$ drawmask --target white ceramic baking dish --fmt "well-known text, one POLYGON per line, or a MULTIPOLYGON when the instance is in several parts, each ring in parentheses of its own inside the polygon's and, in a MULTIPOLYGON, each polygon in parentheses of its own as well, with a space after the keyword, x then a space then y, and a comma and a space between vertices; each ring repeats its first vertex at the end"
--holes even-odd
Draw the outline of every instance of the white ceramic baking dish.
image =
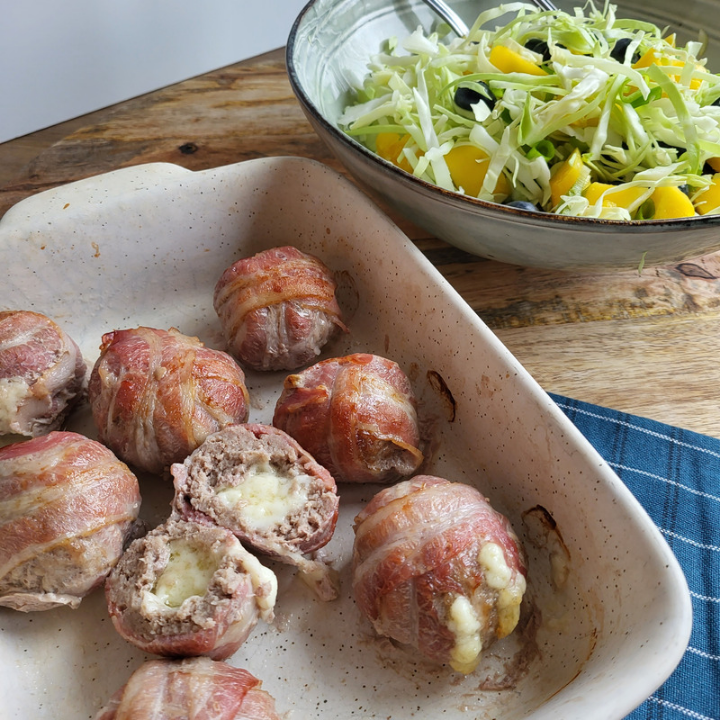
MULTIPOLYGON (((336 535, 328 549, 342 580, 341 599, 328 604, 318 601, 290 568, 274 565, 280 576, 277 625, 259 627, 231 661, 258 676, 290 719, 413 718, 571 720, 619 720, 651 694, 675 668, 686 646, 691 626, 690 598, 681 569, 655 526, 619 479, 516 360, 398 228, 351 184, 326 166, 296 157, 252 160, 199 173, 160 163, 125 169, 41 193, 14 206, 0 222, 0 261, 6 277, 0 288, 0 309, 31 309, 49 315, 75 338, 89 362, 95 361, 103 331, 134 326, 175 327, 215 347, 223 347, 218 321, 212 308, 212 291, 221 271, 238 257, 275 245, 292 244, 321 257, 338 275, 341 300, 352 331, 327 347, 323 357, 357 351, 375 352, 398 361, 411 377, 434 448, 424 471, 477 485, 512 522, 530 557, 529 587, 522 630, 491 648, 477 672, 466 677, 430 666, 376 635, 358 613, 348 590, 353 517, 378 487, 341 487, 341 514, 336 535)), ((89 718, 146 657, 118 637, 107 617, 102 591, 85 598, 79 609, 26 614, 0 609, 0 693, 3 717, 63 720, 89 718)), ((252 421, 269 422, 284 375, 248 373, 252 421)), ((157 479, 142 477, 143 517, 154 524, 169 514, 170 486, 157 479)), ((86 411, 74 416, 71 427, 93 435, 86 411)))

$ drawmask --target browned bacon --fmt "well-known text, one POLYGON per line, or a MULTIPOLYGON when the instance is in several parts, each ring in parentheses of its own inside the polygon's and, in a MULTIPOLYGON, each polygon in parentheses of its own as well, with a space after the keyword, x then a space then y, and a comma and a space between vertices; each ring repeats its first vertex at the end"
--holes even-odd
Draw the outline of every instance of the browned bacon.
POLYGON ((138 515, 141 500, 137 479, 104 445, 74 433, 57 431, 45 436, 7 446, 0 451, 0 604, 23 611, 42 610, 64 605, 76 608, 83 597, 102 582, 118 560, 138 515))
POLYGON ((220 318, 230 352, 244 364, 256 370, 295 370, 314 358, 338 328, 346 330, 335 295, 336 285, 331 272, 320 260, 293 247, 288 246, 270 249, 238 261, 224 271, 215 288, 214 307, 220 318))
POLYGON ((458 671, 468 673, 476 667, 481 652, 497 639, 507 635, 517 626, 521 601, 525 588, 526 569, 520 544, 507 519, 495 510, 474 487, 431 476, 417 476, 379 492, 356 518, 353 558, 353 590, 358 607, 369 619, 378 633, 414 647, 430 660, 449 664, 458 671))
POLYGON ((387 483, 410 475, 418 469, 424 457, 421 451, 415 400, 409 380, 396 362, 371 354, 354 354, 320 362, 299 373, 286 377, 283 392, 276 405, 273 423, 293 437, 340 482, 371 483, 387 483))
POLYGON ((275 709, 275 701, 262 687, 262 682, 245 670, 203 657, 178 660, 157 660, 147 661, 134 672, 128 681, 95 716, 95 720, 281 720, 275 709))
POLYGON ((248 397, 244 374, 235 361, 226 353, 205 347, 197 338, 186 336, 174 329, 166 330, 141 327, 104 334, 101 354, 94 366, 89 383, 88 393, 99 438, 129 464, 152 473, 160 473, 174 462, 180 462, 212 433, 232 423, 244 422, 248 415, 248 397))
POLYGON ((86 372, 86 364, 76 343, 54 322, 42 314, 29 311, 0 311, 0 434, 14 433, 32 437, 46 434, 60 427, 68 412, 81 396, 86 372))

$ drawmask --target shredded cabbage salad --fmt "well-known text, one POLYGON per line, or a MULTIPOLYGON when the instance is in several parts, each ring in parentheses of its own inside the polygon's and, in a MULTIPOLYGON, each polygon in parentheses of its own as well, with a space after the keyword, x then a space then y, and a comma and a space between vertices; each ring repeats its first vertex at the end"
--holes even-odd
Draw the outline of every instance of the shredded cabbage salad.
POLYGON ((611 3, 600 10, 591 2, 571 13, 541 11, 528 3, 512 2, 481 13, 466 37, 441 42, 438 33, 426 34, 421 27, 400 43, 392 37, 368 65, 369 72, 353 103, 345 109, 339 123, 345 132, 396 166, 442 188, 486 200, 539 211, 626 221, 683 217, 720 212, 720 76, 706 70, 702 39, 677 48, 674 37, 649 22, 618 18, 611 3), (510 13, 512 20, 492 30, 485 27, 510 13))

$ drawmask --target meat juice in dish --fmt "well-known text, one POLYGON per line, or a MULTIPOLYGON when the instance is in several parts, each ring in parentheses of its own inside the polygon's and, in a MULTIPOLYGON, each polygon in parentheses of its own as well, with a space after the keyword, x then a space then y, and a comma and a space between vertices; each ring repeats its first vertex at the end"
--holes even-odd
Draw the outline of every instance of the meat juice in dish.
POLYGON ((298 567, 323 599, 333 599, 336 595, 329 569, 323 563, 310 559, 307 555, 325 546, 333 535, 338 515, 339 502, 334 477, 289 435, 275 427, 259 424, 232 425, 212 435, 182 463, 171 466, 175 489, 173 515, 184 519, 215 523, 232 531, 243 543, 257 551, 298 567))
POLYGON ((0 434, 16 434, 35 437, 59 429, 68 412, 82 395, 86 373, 86 364, 76 343, 51 319, 39 313, 22 310, 0 312, 0 434))
POLYGON ((129 468, 100 443, 73 432, 54 431, 47 435, 0 448, 0 605, 24 611, 46 610, 61 606, 77 607, 85 596, 101 584, 121 556, 128 538, 134 531, 141 503, 138 481, 129 468))
POLYGON ((275 710, 275 702, 271 695, 263 690, 261 681, 245 670, 203 657, 178 660, 163 659, 147 661, 136 670, 125 684, 95 716, 95 720, 211 720, 281 720, 275 710))
POLYGON ((415 399, 409 379, 396 362, 376 355, 360 353, 343 357, 325 360, 285 379, 283 390, 274 410, 273 424, 293 437, 340 482, 367 483, 388 483, 412 475, 423 461, 415 399))
POLYGON ((205 346, 196 338, 184 335, 175 329, 165 330, 140 327, 107 333, 103 337, 100 356, 94 365, 89 382, 88 394, 99 439, 134 467, 159 475, 174 462, 180 462, 212 433, 230 424, 244 422, 248 416, 248 395, 243 371, 228 354, 205 346))
POLYGON ((167 656, 205 656, 218 660, 226 659, 236 652, 260 619, 272 623, 277 590, 277 580, 274 574, 243 548, 239 540, 226 529, 211 525, 169 520, 131 544, 107 579, 105 590, 109 613, 115 627, 122 637, 146 652, 167 656))
POLYGON ((522 548, 507 519, 491 507, 486 499, 474 487, 431 476, 417 476, 379 492, 356 517, 353 556, 353 591, 357 605, 379 634, 416 649, 431 661, 449 664, 456 671, 467 674, 476 668, 482 652, 495 641, 511 633, 519 622, 521 601, 526 588, 526 569, 522 548))
POLYGON ((337 329, 346 330, 335 294, 336 284, 331 271, 317 258, 290 246, 267 249, 251 257, 241 259, 225 270, 217 283, 214 294, 214 307, 220 319, 229 350, 245 366, 258 370, 294 370, 314 359, 337 329))

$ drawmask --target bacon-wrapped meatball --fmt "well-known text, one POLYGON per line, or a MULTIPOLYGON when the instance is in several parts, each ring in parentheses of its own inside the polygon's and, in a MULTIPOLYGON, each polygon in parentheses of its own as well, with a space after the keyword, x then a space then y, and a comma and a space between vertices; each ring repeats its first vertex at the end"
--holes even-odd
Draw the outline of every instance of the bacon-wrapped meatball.
POLYGON ((353 552, 353 589, 357 605, 369 619, 378 633, 415 648, 432 661, 449 664, 460 673, 471 673, 478 664, 481 652, 497 639, 504 637, 513 631, 519 621, 521 600, 526 587, 526 570, 522 549, 507 519, 491 507, 486 499, 473 487, 431 476, 417 476, 378 493, 355 520, 355 540, 353 552))
POLYGON ((178 660, 163 659, 147 661, 134 672, 128 681, 95 716, 95 720, 120 720, 124 718, 141 720, 281 720, 275 709, 275 702, 271 695, 262 689, 262 682, 245 670, 203 656, 178 660))
POLYGON ((189 520, 215 523, 231 530, 238 538, 258 551, 294 565, 317 580, 316 589, 326 600, 335 596, 323 564, 312 560, 305 555, 325 546, 332 537, 337 520, 339 503, 334 480, 328 471, 314 460, 295 440, 279 429, 263 424, 233 425, 212 435, 181 464, 174 464, 171 468, 175 483, 174 514, 189 520))
POLYGON ((0 311, 0 434, 11 433, 34 437, 45 434, 60 427, 68 412, 81 396, 86 374, 86 364, 76 343, 55 323, 45 315, 29 311, 0 311))
POLYGON ((75 433, 57 431, 44 436, 6 446, 0 450, 0 605, 24 611, 45 610, 60 606, 78 607, 83 597, 102 583, 123 552, 126 542, 135 529, 141 501, 137 478, 104 445, 75 433))
POLYGON ((230 424, 244 422, 248 416, 248 395, 243 371, 227 353, 205 347, 197 338, 185 336, 175 329, 165 330, 141 327, 104 334, 101 353, 91 373, 88 392, 94 418, 100 439, 129 464, 152 473, 161 473, 175 462, 180 462, 212 433, 230 424))
POLYGON ((170 520, 132 543, 108 577, 105 588, 110 617, 120 635, 144 651, 164 656, 185 656, 204 655, 217 660, 225 659, 237 651, 260 619, 273 621, 277 584, 275 575, 246 550, 230 531, 214 526, 170 520))
POLYGON ((416 405, 409 379, 394 361, 370 354, 355 354, 344 357, 322 361, 297 374, 288 376, 274 412, 273 424, 293 437, 340 482, 369 483, 388 483, 413 474, 422 463, 416 405))
POLYGON ((257 370, 295 370, 315 358, 337 329, 346 330, 335 295, 336 284, 330 270, 318 259, 289 246, 270 249, 240 260, 225 270, 217 283, 214 294, 214 307, 221 321, 230 352, 247 366, 257 370))

